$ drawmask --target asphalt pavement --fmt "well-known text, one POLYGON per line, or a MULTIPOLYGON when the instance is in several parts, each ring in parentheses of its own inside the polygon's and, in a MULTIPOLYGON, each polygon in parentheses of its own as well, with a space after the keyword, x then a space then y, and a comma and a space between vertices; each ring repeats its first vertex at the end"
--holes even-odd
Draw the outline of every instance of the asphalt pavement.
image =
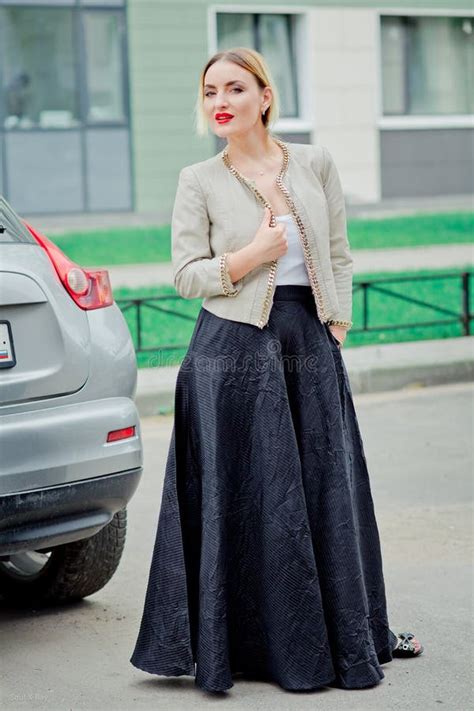
POLYGON ((128 539, 119 570, 106 587, 83 601, 59 608, 19 611, 0 605, 0 706, 3 711, 80 711, 163 709, 178 711, 218 707, 247 711, 392 711, 411 708, 421 711, 467 711, 473 707, 471 684, 472 660, 472 483, 473 387, 469 383, 356 395, 354 400, 368 465, 381 542, 390 626, 395 631, 414 631, 426 648, 419 658, 393 660, 382 667, 385 677, 375 688, 348 691, 332 688, 302 692, 286 692, 274 683, 236 679, 233 687, 222 695, 212 696, 194 686, 194 677, 161 677, 140 672, 129 661, 141 617, 161 497, 164 470, 172 424, 171 416, 142 418, 145 461, 143 480, 129 506, 128 539))

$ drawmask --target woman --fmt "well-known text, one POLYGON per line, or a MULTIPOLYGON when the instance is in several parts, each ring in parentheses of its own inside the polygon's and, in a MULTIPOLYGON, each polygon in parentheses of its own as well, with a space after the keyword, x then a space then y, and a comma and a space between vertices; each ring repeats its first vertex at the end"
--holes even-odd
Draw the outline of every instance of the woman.
POLYGON ((284 690, 315 689, 329 685, 352 689, 374 686, 385 676, 380 665, 401 654, 418 655, 423 649, 410 633, 397 637, 388 626, 380 546, 364 453, 347 374, 340 350, 351 324, 352 264, 347 237, 343 194, 333 159, 325 147, 283 143, 268 130, 278 113, 277 94, 262 56, 251 49, 237 48, 212 56, 201 75, 197 107, 200 132, 208 125, 228 143, 218 155, 181 170, 172 220, 173 263, 176 289, 185 298, 204 298, 176 384, 174 425, 168 457, 157 533, 141 625, 131 663, 148 672, 167 676, 194 675, 197 687, 213 693, 231 688, 234 674, 276 681, 284 690))

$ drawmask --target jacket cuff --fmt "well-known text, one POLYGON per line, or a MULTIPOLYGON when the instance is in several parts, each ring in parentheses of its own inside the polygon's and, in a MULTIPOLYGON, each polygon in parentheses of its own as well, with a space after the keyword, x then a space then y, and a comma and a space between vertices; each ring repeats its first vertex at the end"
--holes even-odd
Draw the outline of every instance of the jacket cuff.
POLYGON ((353 323, 352 321, 346 320, 333 319, 329 319, 327 322, 328 325, 335 325, 343 327, 347 329, 348 330, 352 327, 353 323))
POLYGON ((227 257, 228 253, 226 252, 220 256, 219 261, 219 273, 222 290, 224 295, 232 297, 237 295, 240 290, 242 285, 235 286, 232 281, 229 274, 227 262, 227 257))

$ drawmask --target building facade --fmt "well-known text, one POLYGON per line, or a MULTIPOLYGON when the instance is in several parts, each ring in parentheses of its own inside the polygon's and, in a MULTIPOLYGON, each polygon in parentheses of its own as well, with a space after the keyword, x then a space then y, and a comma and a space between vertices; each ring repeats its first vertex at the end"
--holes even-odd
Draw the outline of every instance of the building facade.
POLYGON ((22 214, 124 211, 152 212, 169 220, 179 168, 210 156, 222 147, 213 135, 197 138, 194 128, 194 107, 200 70, 212 52, 232 46, 253 46, 264 54, 272 70, 281 98, 281 117, 274 130, 285 140, 326 144, 336 159, 348 203, 375 203, 382 199, 471 193, 473 180, 474 76, 474 19, 470 1, 430 2, 321 2, 312 0, 304 4, 264 2, 213 3, 197 0, 0 0, 0 191, 22 214))

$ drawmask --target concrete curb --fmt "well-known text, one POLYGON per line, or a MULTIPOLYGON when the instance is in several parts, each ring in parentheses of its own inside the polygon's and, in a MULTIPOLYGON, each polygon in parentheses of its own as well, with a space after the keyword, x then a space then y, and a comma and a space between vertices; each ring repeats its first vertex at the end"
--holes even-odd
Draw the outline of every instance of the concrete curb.
MULTIPOLYGON (((152 227, 170 223, 172 208, 154 211, 142 212, 73 213, 57 215, 38 213, 28 215, 27 221, 32 225, 49 236, 69 231, 104 229, 118 227, 152 227)), ((383 199, 375 203, 355 203, 346 198, 346 208, 347 216, 365 219, 375 219, 427 213, 442 213, 454 211, 471 211, 473 207, 473 194, 460 195, 428 196, 383 199)))
MULTIPOLYGON (((366 346, 343 349, 343 356, 353 394, 377 392, 458 382, 469 382, 474 380, 474 336, 366 346)), ((136 395, 135 399, 140 417, 171 413, 174 407, 174 394, 179 366, 139 369, 136 395)))
MULTIPOLYGON (((470 269, 474 263, 474 246, 470 244, 453 244, 451 245, 429 245, 414 247, 398 248, 360 249, 351 251, 354 262, 354 275, 378 272, 395 272, 408 270, 429 269, 448 271, 470 269)), ((151 263, 107 266, 101 265, 108 270, 113 290, 124 287, 135 288, 160 285, 173 285, 173 269, 170 261, 161 263, 151 263)))

